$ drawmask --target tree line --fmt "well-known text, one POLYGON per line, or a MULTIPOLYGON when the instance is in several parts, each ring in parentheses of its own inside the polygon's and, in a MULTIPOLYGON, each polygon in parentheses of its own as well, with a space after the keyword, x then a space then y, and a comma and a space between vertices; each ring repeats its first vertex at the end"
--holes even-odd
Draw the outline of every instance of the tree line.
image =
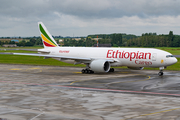
POLYGON ((85 38, 82 38, 79 40, 78 41, 72 38, 65 38, 64 41, 64 46, 85 46, 90 47, 95 45, 96 43, 97 45, 97 40, 93 40, 96 38, 99 38, 98 41, 99 44, 111 44, 112 46, 117 47, 122 45, 122 34, 98 34, 94 35, 88 35, 85 40, 85 38))
MULTIPOLYGON (((99 44, 111 44, 112 47, 118 47, 122 46, 127 47, 180 47, 180 35, 174 35, 172 30, 171 32, 170 30, 169 34, 165 35, 158 35, 155 33, 144 33, 140 36, 132 35, 131 34, 129 35, 122 33, 106 34, 102 34, 88 35, 86 38, 82 37, 78 40, 76 40, 73 38, 62 38, 64 41, 60 43, 61 46, 85 46, 89 47, 93 46, 98 43, 97 42, 97 41, 93 39, 98 38, 99 38, 98 41, 99 44)), ((34 37, 27 39, 24 40, 24 39, 18 43, 16 43, 18 47, 19 46, 30 46, 43 45, 42 41, 40 37, 34 37)), ((4 44, 15 44, 15 42, 13 41, 0 41, 0 45, 2 46, 4 44)), ((54 38, 56 39, 58 44, 59 44, 59 39, 58 38, 54 38)))
POLYGON ((173 31, 170 31, 168 35, 157 35, 154 33, 155 34, 149 33, 142 34, 142 36, 135 38, 130 39, 128 40, 124 40, 124 44, 121 46, 134 47, 180 47, 180 36, 178 35, 173 35, 173 31))
POLYGON ((43 45, 42 41, 40 37, 34 37, 32 38, 26 38, 22 40, 17 43, 14 41, 0 41, 0 45, 3 46, 5 44, 16 44, 18 46, 30 46, 43 45))

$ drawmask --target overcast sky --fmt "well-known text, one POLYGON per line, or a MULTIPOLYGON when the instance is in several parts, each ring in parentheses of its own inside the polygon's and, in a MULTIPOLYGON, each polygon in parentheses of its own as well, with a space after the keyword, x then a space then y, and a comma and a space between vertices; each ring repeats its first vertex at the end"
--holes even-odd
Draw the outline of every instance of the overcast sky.
POLYGON ((90 34, 101 34, 122 33, 140 35, 143 33, 155 32, 158 34, 168 34, 170 30, 175 34, 180 34, 180 0, 0 0, 0 36, 4 37, 7 36, 39 36, 39 32, 37 22, 42 21, 52 35, 71 36, 86 36, 90 34))

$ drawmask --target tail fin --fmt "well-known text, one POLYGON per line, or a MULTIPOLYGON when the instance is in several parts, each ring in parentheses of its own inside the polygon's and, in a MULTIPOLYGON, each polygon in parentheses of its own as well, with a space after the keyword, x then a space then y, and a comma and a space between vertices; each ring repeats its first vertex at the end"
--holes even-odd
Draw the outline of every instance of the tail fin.
POLYGON ((42 22, 38 22, 38 24, 40 32, 44 47, 46 48, 49 47, 59 47, 55 40, 54 39, 48 31, 44 24, 42 22))

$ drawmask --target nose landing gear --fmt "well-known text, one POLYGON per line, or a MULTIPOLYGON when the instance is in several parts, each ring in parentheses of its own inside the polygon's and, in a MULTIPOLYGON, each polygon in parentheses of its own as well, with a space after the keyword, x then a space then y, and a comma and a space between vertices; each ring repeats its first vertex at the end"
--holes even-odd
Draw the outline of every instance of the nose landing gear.
POLYGON ((161 71, 157 74, 160 76, 164 75, 163 74, 163 70, 159 70, 161 71))
POLYGON ((163 76, 163 71, 164 67, 160 67, 159 70, 160 68, 160 72, 158 74, 159 76, 163 76))

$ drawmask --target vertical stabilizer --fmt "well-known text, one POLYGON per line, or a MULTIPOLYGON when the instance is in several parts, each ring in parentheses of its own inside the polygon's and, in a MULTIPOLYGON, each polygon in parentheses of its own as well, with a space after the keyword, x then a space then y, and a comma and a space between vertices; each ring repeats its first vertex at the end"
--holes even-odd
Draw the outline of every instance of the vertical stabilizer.
POLYGON ((52 36, 48 31, 44 24, 42 22, 38 22, 38 25, 40 32, 43 44, 45 48, 50 47, 60 47, 58 45, 52 36))

